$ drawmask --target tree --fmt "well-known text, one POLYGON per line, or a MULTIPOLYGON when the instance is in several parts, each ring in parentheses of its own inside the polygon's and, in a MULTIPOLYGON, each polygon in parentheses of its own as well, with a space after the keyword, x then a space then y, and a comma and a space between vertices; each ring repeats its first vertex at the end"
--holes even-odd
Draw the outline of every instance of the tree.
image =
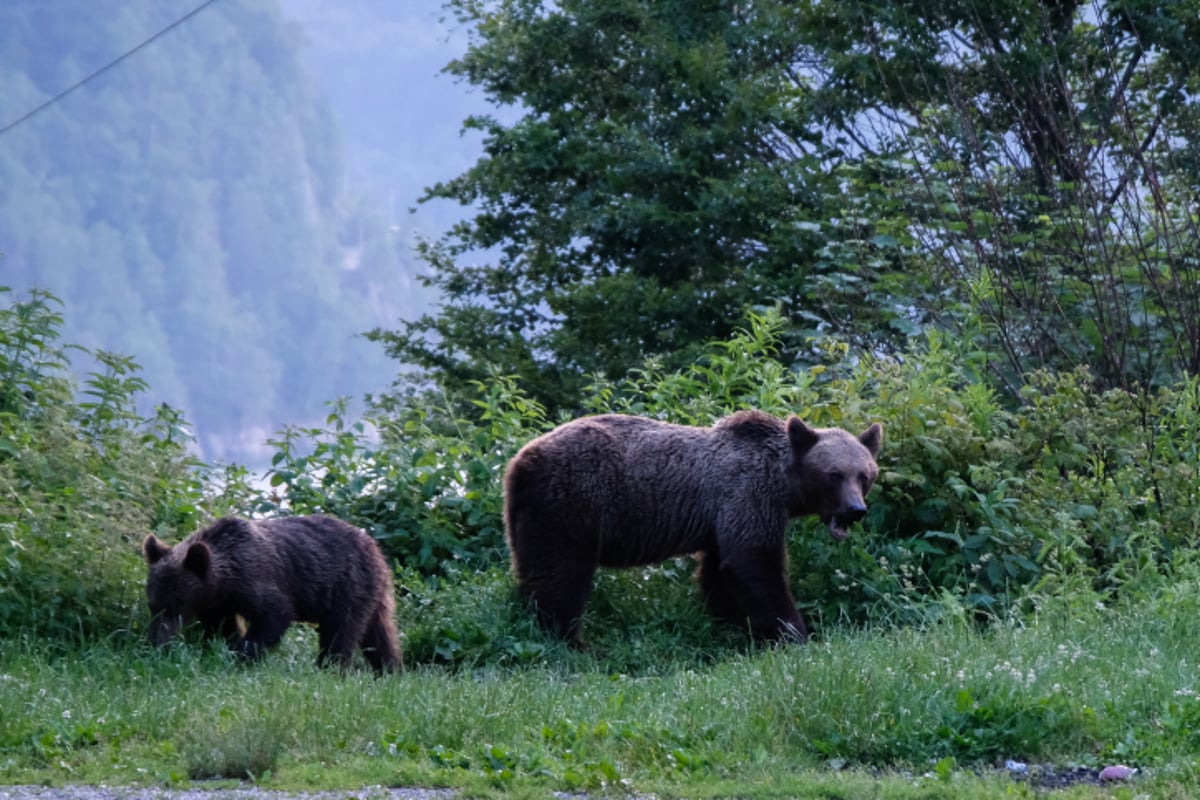
POLYGON ((1200 163, 1195 157, 1199 118, 1191 89, 1200 77, 1200 3, 1050 2, 857 2, 804 4, 801 14, 817 80, 808 101, 820 121, 853 147, 888 201, 875 209, 911 220, 912 250, 938 254, 926 260, 931 281, 951 288, 938 314, 940 323, 962 330, 964 321, 984 323, 980 343, 997 356, 995 371, 1014 385, 1029 368, 1091 365, 1103 385, 1161 384, 1200 367, 1200 276, 1194 256, 1200 241, 1194 210, 1200 163))
POLYGON ((726 337, 748 306, 779 304, 796 325, 781 355, 786 362, 803 356, 806 336, 831 331, 878 352, 929 324, 976 338, 995 374, 1013 386, 1027 369, 1093 363, 1104 383, 1159 382, 1200 365, 1194 217, 1196 110, 1187 93, 1197 77, 1197 1, 1162 7, 1136 3, 960 2, 651 2, 647 0, 455 0, 451 4, 476 31, 468 54, 448 68, 520 114, 514 123, 479 117, 466 123, 486 134, 486 155, 468 172, 432 188, 427 195, 474 205, 475 217, 425 248, 430 284, 442 292, 441 308, 396 332, 375 332, 395 356, 417 364, 451 387, 485 375, 489 363, 521 375, 534 394, 553 405, 570 404, 590 372, 619 374, 652 355, 676 364, 696 356, 698 342, 726 337))
MULTIPOLYGON (((797 108, 793 63, 799 48, 794 12, 788 4, 764 4, 754 16, 740 13, 728 4, 698 0, 662 4, 645 0, 569 0, 551 5, 526 0, 491 3, 457 2, 452 4, 476 29, 472 47, 449 71, 483 88, 497 104, 518 107, 524 114, 510 125, 493 118, 470 118, 466 125, 486 133, 485 156, 463 175, 432 188, 427 195, 476 205, 477 215, 422 251, 431 271, 428 282, 442 292, 441 308, 393 333, 376 332, 396 357, 426 367, 452 386, 486 376, 489 364, 520 374, 534 394, 554 406, 572 403, 590 373, 617 375, 655 355, 674 365, 695 357, 706 342, 727 337, 749 308, 779 304, 810 333, 846 308, 826 289, 821 222, 834 215, 835 181, 820 143, 797 108)), ((856 309, 861 330, 905 318, 899 299, 856 309)))

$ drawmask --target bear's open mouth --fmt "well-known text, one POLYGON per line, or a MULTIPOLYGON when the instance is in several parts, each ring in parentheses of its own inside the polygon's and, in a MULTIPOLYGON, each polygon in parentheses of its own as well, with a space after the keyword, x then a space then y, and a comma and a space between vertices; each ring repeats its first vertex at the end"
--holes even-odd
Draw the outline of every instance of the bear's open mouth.
POLYGON ((833 539, 840 541, 844 540, 849 534, 849 521, 843 520, 836 515, 832 515, 825 520, 829 531, 833 539))
POLYGON ((838 512, 823 518, 822 521, 829 529, 829 535, 834 537, 835 540, 840 542, 850 535, 850 528, 854 523, 858 522, 858 516, 838 515, 838 512))

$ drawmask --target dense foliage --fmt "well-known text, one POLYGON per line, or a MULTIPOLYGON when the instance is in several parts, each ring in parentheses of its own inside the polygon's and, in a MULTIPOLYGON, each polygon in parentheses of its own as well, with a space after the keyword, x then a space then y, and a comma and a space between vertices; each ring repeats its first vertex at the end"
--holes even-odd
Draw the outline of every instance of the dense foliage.
MULTIPOLYGON (((191 527, 209 513, 224 507, 215 496, 224 476, 199 466, 188 453, 190 438, 181 414, 163 404, 148 418, 136 411, 136 402, 147 387, 129 357, 65 346, 58 340, 63 321, 57 298, 41 290, 20 298, 0 286, 0 456, 0 637, 30 633, 64 641, 89 640, 143 625, 141 539, 151 530, 166 534, 191 527), (76 368, 92 365, 79 395, 70 375, 71 355, 76 368)), ((229 473, 232 498, 242 484, 243 473, 235 469, 229 473)))
MULTIPOLYGON (((950 607, 986 617, 1021 612, 1027 594, 1037 586, 1074 585, 1106 595, 1130 589, 1130 582, 1170 574, 1177 550, 1190 548, 1200 531, 1200 384, 1194 377, 1149 393, 1097 389, 1087 371, 1032 374, 1015 409, 1001 402, 969 347, 936 334, 898 358, 851 359, 846 346, 829 346, 814 367, 796 374, 777 360, 786 329, 778 313, 752 318, 726 342, 713 343, 692 366, 674 371, 653 363, 620 381, 591 384, 584 401, 589 412, 620 411, 702 426, 739 408, 758 407, 780 415, 796 412, 813 424, 860 430, 876 419, 886 426, 880 476, 862 532, 848 544, 834 542, 815 521, 796 522, 791 547, 795 593, 812 617, 853 622, 917 623, 938 618, 950 607)), ((270 510, 327 511, 360 521, 408 568, 440 579, 464 579, 464 567, 505 567, 500 490, 503 465, 519 446, 554 422, 507 378, 477 384, 467 395, 478 413, 459 416, 450 405, 440 409, 377 407, 354 425, 333 414, 330 429, 291 429, 277 443, 270 510)), ((598 594, 623 593, 651 575, 667 592, 691 595, 690 568, 674 562, 630 578, 604 577, 598 594)), ((481 634, 470 622, 458 621, 471 628, 476 650, 447 646, 459 659, 512 656, 507 629, 481 634)), ((424 592, 414 574, 408 588, 420 596, 424 592)))
POLYGON ((147 40, 196 5, 142 0, 64 0, 49 11, 41 0, 14 0, 0 4, 0 128, 0 273, 9 287, 52 290, 68 308, 66 331, 72 341, 137 356, 161 397, 189 413, 209 454, 245 453, 237 437, 283 420, 319 416, 322 402, 340 392, 362 392, 386 383, 386 357, 354 334, 415 312, 401 249, 379 211, 346 195, 339 137, 326 102, 301 64, 302 35, 274 2, 230 0, 214 3, 19 124, 18 118, 147 40))
POLYGON ((794 324, 780 345, 783 362, 810 365, 807 338, 831 333, 875 352, 896 353, 912 334, 934 327, 975 341, 1002 391, 1015 400, 1027 371, 1087 366, 1100 386, 1167 386, 1200 368, 1200 281, 1195 256, 1200 237, 1194 214, 1199 116, 1191 89, 1200 77, 1198 3, 1065 2, 939 3, 852 2, 585 0, 455 0, 451 4, 474 31, 472 47, 449 69, 519 115, 514 123, 484 116, 468 122, 486 135, 486 155, 464 173, 433 188, 428 195, 473 204, 475 216, 426 249, 430 283, 443 293, 440 309, 393 332, 378 332, 395 356, 418 364, 455 389, 497 365, 549 407, 578 409, 590 374, 616 379, 651 355, 674 367, 689 363, 708 340, 727 338, 748 309, 780 304, 794 324))
MULTIPOLYGON (((1200 533, 1200 382, 1192 378, 1148 393, 1096 389, 1086 372, 1032 375, 1015 410, 1001 403, 962 345, 935 335, 899 358, 850 359, 846 346, 828 346, 815 366, 796 374, 776 358, 787 326, 777 313, 753 317, 727 341, 712 343, 693 365, 676 371, 651 363, 622 380, 588 386, 587 410, 627 412, 701 426, 739 408, 754 407, 857 430, 878 419, 886 428, 880 476, 863 529, 847 543, 835 543, 814 521, 797 521, 790 544, 794 590, 811 619, 857 623, 921 623, 960 609, 987 618, 1021 612, 1037 587, 1072 587, 1109 596, 1159 584, 1200 533)), ((135 398, 146 388, 129 359, 101 352, 78 401, 72 396, 53 298, 39 293, 4 311, 4 425, 0 442, 0 522, 6 530, 0 632, 31 631, 85 637, 142 627, 140 538, 150 529, 174 540, 218 513, 330 513, 364 526, 400 568, 402 595, 426 625, 411 644, 412 659, 525 661, 547 646, 511 594, 501 515, 503 466, 521 445, 556 422, 509 379, 497 375, 463 395, 475 412, 461 415, 452 404, 419 406, 379 397, 360 419, 335 402, 326 427, 286 427, 271 442, 275 452, 267 488, 252 489, 243 470, 215 471, 191 459, 183 419, 165 405, 149 420, 135 413, 135 398)), ((716 635, 695 595, 686 558, 640 571, 602 575, 593 608, 621 617, 623 630, 657 624, 669 608, 688 647, 701 654, 716 635)))

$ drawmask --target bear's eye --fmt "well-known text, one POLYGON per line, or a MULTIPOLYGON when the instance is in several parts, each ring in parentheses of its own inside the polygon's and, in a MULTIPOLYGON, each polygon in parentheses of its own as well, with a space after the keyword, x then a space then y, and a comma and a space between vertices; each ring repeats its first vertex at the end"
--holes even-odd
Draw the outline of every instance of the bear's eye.
POLYGON ((830 471, 829 476, 831 482, 841 482, 844 478, 843 474, 839 471, 830 471))

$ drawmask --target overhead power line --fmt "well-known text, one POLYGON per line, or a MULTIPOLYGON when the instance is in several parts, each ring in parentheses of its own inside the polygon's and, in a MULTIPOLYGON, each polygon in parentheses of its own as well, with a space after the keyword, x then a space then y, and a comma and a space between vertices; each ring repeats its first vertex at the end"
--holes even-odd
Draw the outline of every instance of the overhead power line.
POLYGON ((194 9, 171 23, 137 45, 86 76, 82 79, 6 125, 0 129, 0 136, 26 121, 88 83, 155 41, 159 38, 190 19, 203 10, 218 0, 206 0, 194 9))

